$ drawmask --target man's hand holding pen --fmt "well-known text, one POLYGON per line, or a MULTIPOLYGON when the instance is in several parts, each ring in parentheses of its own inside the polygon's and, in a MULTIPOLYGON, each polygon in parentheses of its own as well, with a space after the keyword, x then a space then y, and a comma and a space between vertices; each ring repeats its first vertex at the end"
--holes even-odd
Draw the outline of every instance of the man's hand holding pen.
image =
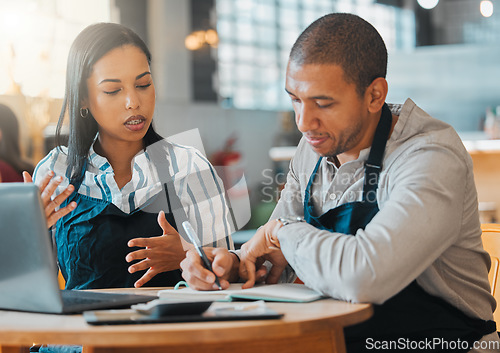
POLYGON ((191 288, 198 290, 215 290, 219 289, 215 282, 216 276, 219 278, 220 284, 222 289, 227 289, 230 282, 235 282, 238 278, 239 261, 236 255, 223 248, 215 248, 205 247, 204 251, 208 259, 211 263, 213 272, 206 268, 196 250, 192 249, 187 252, 185 259, 181 262, 180 266, 183 271, 182 276, 188 283, 191 288))
POLYGON ((215 282, 215 274, 219 277, 222 289, 228 288, 230 282, 235 282, 240 278, 246 280, 242 288, 250 288, 256 283, 264 280, 268 283, 276 283, 287 264, 287 262, 279 248, 279 244, 275 233, 281 226, 276 220, 272 220, 258 230, 254 236, 248 242, 243 245, 240 253, 241 261, 239 257, 226 249, 218 248, 204 248, 204 252, 212 265, 213 273, 206 268, 197 252, 194 249, 187 252, 186 257, 181 263, 181 268, 183 271, 183 277, 188 283, 191 288, 199 290, 214 290, 218 288, 215 282), (268 270, 263 264, 266 260, 271 262, 272 266, 268 274, 268 270))

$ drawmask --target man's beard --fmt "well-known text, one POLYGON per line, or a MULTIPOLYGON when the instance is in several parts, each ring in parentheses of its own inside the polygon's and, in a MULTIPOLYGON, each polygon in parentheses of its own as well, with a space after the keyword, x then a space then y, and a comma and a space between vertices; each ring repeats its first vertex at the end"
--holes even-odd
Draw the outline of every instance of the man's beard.
POLYGON ((357 125, 352 126, 352 128, 343 132, 343 133, 339 135, 338 142, 328 151, 324 154, 321 154, 325 157, 330 158, 349 151, 353 148, 358 144, 360 140, 362 135, 363 125, 361 122, 358 122, 357 125))

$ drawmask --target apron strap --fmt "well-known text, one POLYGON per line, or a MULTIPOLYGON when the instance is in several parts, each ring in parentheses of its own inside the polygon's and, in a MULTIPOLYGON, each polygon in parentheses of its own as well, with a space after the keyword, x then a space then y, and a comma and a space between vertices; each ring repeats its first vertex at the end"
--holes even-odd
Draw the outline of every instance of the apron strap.
POLYGON ((307 209, 310 204, 310 195, 312 187, 313 182, 315 178, 315 176, 320 165, 323 157, 320 157, 314 169, 308 182, 308 184, 305 190, 303 207, 304 205, 304 215, 308 214, 308 210, 307 209))
MULTIPOLYGON (((363 197, 362 201, 372 204, 377 204, 376 196, 376 192, 378 185, 378 178, 382 168, 382 164, 385 148, 392 124, 392 114, 387 104, 384 103, 380 120, 377 126, 369 155, 367 160, 365 163, 365 176, 363 190, 363 197)), ((323 157, 320 157, 309 179, 304 196, 304 215, 308 214, 307 208, 311 206, 311 191, 314 180, 320 165, 322 161, 323 157)))
POLYGON ((387 104, 384 103, 380 120, 377 126, 369 155, 367 160, 365 163, 365 175, 363 191, 363 202, 376 203, 376 191, 378 187, 379 174, 382 168, 384 152, 391 128, 392 122, 392 114, 387 104))

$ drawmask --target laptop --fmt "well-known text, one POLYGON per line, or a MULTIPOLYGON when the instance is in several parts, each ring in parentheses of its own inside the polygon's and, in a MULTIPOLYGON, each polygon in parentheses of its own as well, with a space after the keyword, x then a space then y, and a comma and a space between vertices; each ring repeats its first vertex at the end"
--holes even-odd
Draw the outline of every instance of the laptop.
POLYGON ((29 183, 0 183, 0 309, 59 314, 67 314, 80 313, 87 310, 106 309, 129 307, 133 304, 142 303, 158 298, 156 296, 110 293, 103 293, 79 290, 60 290, 57 277, 58 270, 51 237, 48 230, 39 191, 36 185, 29 183))

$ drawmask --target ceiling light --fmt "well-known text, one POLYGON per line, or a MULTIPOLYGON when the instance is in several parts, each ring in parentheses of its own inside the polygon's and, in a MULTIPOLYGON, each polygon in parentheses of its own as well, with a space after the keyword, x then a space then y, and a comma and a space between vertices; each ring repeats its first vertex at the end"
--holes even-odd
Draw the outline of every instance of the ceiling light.
POLYGON ((427 9, 431 9, 435 7, 438 4, 439 0, 417 0, 418 3, 422 8, 427 9))
POLYGON ((482 16, 487 17, 491 17, 493 13, 494 9, 493 4, 492 2, 488 0, 483 0, 485 1, 481 1, 480 6, 480 11, 482 16))

